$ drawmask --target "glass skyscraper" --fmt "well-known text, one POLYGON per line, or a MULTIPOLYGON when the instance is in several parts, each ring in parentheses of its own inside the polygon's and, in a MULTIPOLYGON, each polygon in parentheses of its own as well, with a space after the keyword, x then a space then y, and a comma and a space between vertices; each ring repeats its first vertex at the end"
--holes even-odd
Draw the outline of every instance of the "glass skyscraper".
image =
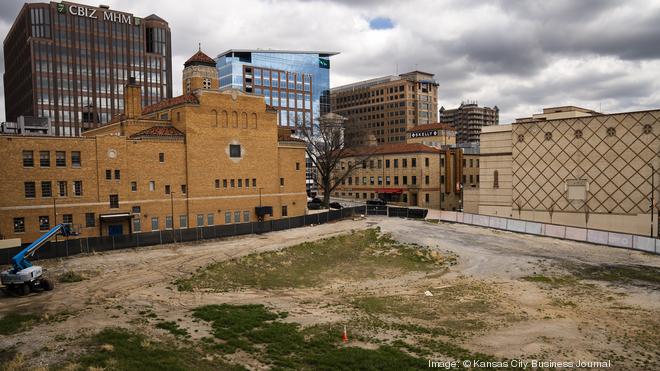
POLYGON ((329 79, 330 65, 330 57, 339 53, 316 51, 256 50, 232 49, 218 55, 216 59, 218 72, 220 80, 220 89, 235 88, 250 93, 264 95, 267 104, 272 106, 279 111, 278 120, 280 125, 294 128, 313 124, 317 118, 330 111, 329 93, 330 85, 329 79))

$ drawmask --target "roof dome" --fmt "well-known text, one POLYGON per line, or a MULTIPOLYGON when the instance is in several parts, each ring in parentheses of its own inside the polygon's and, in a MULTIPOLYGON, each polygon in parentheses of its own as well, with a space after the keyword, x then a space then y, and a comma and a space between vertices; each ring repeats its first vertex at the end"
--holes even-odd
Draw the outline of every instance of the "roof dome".
POLYGON ((185 68, 186 67, 194 65, 203 65, 212 67, 216 67, 216 62, 211 58, 204 53, 200 50, 187 60, 184 64, 185 68))

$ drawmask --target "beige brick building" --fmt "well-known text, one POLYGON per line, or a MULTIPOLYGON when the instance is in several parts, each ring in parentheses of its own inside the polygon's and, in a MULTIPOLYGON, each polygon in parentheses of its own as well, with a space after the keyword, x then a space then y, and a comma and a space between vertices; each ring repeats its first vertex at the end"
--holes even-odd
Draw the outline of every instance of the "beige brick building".
POLYGON ((444 143, 455 141, 454 130, 437 124, 420 125, 406 133, 407 143, 402 143, 355 147, 351 151, 352 156, 345 158, 339 166, 344 168, 355 161, 366 156, 371 156, 354 170, 333 193, 334 197, 364 200, 379 198, 385 200, 391 205, 412 206, 448 210, 461 210, 461 190, 477 190, 479 185, 479 157, 474 155, 464 155, 463 150, 454 148, 444 143))
POLYGON ((125 112, 109 125, 86 132, 84 137, 70 138, 0 136, 0 153, 5 160, 0 170, 0 233, 3 238, 21 238, 24 243, 34 240, 50 227, 63 222, 73 223, 83 236, 93 236, 256 221, 258 206, 272 206, 273 216, 265 215, 265 219, 304 215, 306 205, 305 182, 305 145, 277 127, 276 111, 266 106, 262 97, 231 90, 217 92, 217 76, 212 73, 215 69, 200 68, 215 62, 200 52, 188 61, 184 70, 184 90, 191 93, 142 108, 140 104, 140 87, 131 85, 125 88, 125 112), (195 71, 203 72, 197 77, 195 71))
POLYGON ((531 118, 521 119, 514 124, 484 128, 481 138, 481 180, 478 204, 478 213, 573 226, 647 235, 658 233, 657 209, 660 186, 659 168, 660 164, 660 110, 606 114, 570 106, 549 108, 531 118), (654 201, 653 220, 650 205, 653 183, 654 201))
POLYGON ((350 146, 359 146, 373 144, 379 144, 402 143, 406 141, 406 131, 419 125, 423 125, 437 122, 437 85, 433 74, 417 71, 413 71, 396 76, 390 76, 363 81, 333 88, 330 92, 330 101, 332 112, 347 118, 345 125, 346 143, 350 146))

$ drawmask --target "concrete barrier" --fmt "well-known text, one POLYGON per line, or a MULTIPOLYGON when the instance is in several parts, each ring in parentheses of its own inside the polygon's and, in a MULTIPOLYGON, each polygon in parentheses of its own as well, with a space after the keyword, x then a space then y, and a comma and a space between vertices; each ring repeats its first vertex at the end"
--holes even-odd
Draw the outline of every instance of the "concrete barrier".
POLYGON ((578 241, 587 241, 587 230, 583 228, 570 227, 566 227, 565 238, 578 241))
POLYGON ((626 248, 633 248, 633 242, 632 235, 612 232, 608 232, 608 242, 607 244, 612 246, 626 248))
POLYGON ((464 223, 468 224, 472 224, 473 222, 474 214, 464 214, 464 223))
POLYGON ((565 226, 555 225, 546 225, 545 228, 544 235, 551 237, 560 238, 565 238, 566 236, 566 228, 565 226))
POLYGON ((640 236, 633 236, 633 248, 638 250, 650 252, 656 252, 655 243, 656 245, 656 240, 652 238, 640 236))
POLYGON ((515 232, 524 233, 525 233, 525 227, 526 223, 522 220, 518 220, 510 219, 508 223, 507 224, 507 230, 515 232))
POLYGON ((459 223, 464 223, 464 213, 457 212, 456 215, 456 221, 459 223))
POLYGON ((541 223, 531 222, 527 221, 526 224, 525 229, 525 233, 533 234, 538 235, 543 235, 543 226, 545 226, 541 223))
POLYGON ((507 228, 507 223, 508 219, 499 217, 490 217, 489 226, 492 228, 506 230, 507 228))
POLYGON ((587 241, 593 243, 607 245, 608 243, 608 232, 596 230, 588 230, 587 233, 587 241))

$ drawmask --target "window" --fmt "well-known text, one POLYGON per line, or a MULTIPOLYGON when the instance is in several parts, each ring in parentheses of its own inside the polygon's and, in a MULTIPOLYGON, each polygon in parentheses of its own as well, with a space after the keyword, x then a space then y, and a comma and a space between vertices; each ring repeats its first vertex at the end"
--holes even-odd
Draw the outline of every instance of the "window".
POLYGON ((471 175, 469 176, 470 180, 470 184, 473 184, 474 182, 473 175, 471 175))
POLYGON ((155 181, 149 181, 149 191, 154 191, 155 189, 155 181))
POLYGON ((112 194, 114 195, 109 195, 109 206, 111 209, 114 208, 119 208, 119 196, 116 194, 112 194))
POLYGON ((77 196, 82 196, 83 194, 83 186, 82 181, 74 181, 74 195, 77 196))
POLYGON ((237 181, 237 186, 238 188, 242 188, 242 179, 239 178, 237 181))
POLYGON ((69 224, 73 224, 73 215, 71 214, 63 214, 63 223, 69 224))
POLYGON ((165 157, 164 153, 159 153, 159 161, 160 163, 164 163, 165 161, 165 157))
POLYGON ((23 166, 26 167, 34 167, 34 156, 33 151, 23 151, 23 166))
POLYGON ((390 185, 390 178, 391 180, 390 176, 386 176, 385 179, 385 181, 386 185, 390 185))
POLYGON ((59 167, 65 167, 66 165, 66 152, 64 151, 56 151, 56 166, 59 167))
POLYGON ((478 169, 480 165, 479 164, 479 159, 476 159, 476 166, 478 169))
POLYGON ((223 188, 227 188, 227 179, 223 179, 223 188))
POLYGON ((25 197, 28 198, 35 198, 36 196, 36 186, 35 182, 24 182, 25 197))
POLYGON ((182 194, 186 194, 187 190, 187 186, 188 185, 185 184, 181 185, 181 192, 182 194))
POLYGON ((41 187, 42 197, 52 197, 52 185, 51 181, 42 181, 41 183, 41 187))
POLYGON ((412 176, 411 179, 411 184, 415 185, 417 184, 416 180, 416 176, 412 176))
POLYGON ((378 159, 380 160, 377 160, 377 166, 380 170, 382 167, 382 160, 378 159))
POLYGON ((138 218, 134 218, 133 220, 132 218, 133 228, 133 232, 141 232, 141 220, 138 218))
POLYGON ((132 192, 136 192, 137 190, 137 182, 133 181, 131 183, 131 190, 132 192))
POLYGON ((499 173, 496 169, 493 174, 493 188, 499 188, 499 173))
POLYGON ((407 178, 407 176, 403 176, 402 180, 402 184, 405 185, 409 184, 408 183, 407 178))
POLYGON ((430 181, 430 177, 428 175, 426 176, 425 177, 425 184, 428 185, 429 185, 430 181))
POLYGON ((220 181, 219 179, 215 179, 215 186, 216 190, 218 188, 220 188, 220 181))
POLYGON ((159 222, 158 217, 152 217, 151 220, 151 230, 153 231, 157 231, 159 228, 159 222))
POLYGON ((233 158, 240 158, 241 156, 241 145, 231 144, 229 146, 230 153, 230 157, 233 158))
POLYGON ((441 167, 444 167, 445 165, 445 158, 443 158, 445 157, 441 158, 441 167))
POLYGON ((429 158, 425 158, 425 166, 428 167, 429 165, 429 158))
POLYGON ((59 196, 62 197, 66 197, 68 189, 67 188, 67 182, 65 181, 58 181, 59 196))
POLYGON ((374 185, 375 183, 374 179, 375 179, 372 175, 370 178, 370 185, 374 185))
POLYGON ((14 218, 13 221, 14 229, 14 233, 24 233, 25 231, 25 222, 24 217, 20 217, 18 218, 14 218))
POLYGON ((132 213, 135 214, 140 214, 141 212, 141 207, 139 206, 133 206, 132 209, 132 213))
POLYGON ((385 161, 385 166, 386 168, 390 168, 390 160, 388 159, 386 160, 385 161))
POLYGON ((230 224, 231 222, 231 213, 230 211, 226 211, 225 214, 225 224, 230 224))
POLYGON ((444 175, 441 175, 440 180, 441 186, 445 183, 445 179, 444 175))
POLYGON ((470 167, 473 167, 474 164, 473 159, 470 159, 470 167))
POLYGON ((256 178, 253 178, 252 181, 252 187, 256 187, 257 185, 257 183, 256 178))
POLYGON ((463 159, 463 167, 465 168, 467 166, 466 161, 466 159, 463 159))
POLYGON ((86 227, 95 227, 95 214, 93 213, 86 213, 85 215, 86 227))
POLYGON ((398 176, 394 176, 394 185, 398 185, 399 183, 399 178, 398 176))
POLYGON ((203 81, 203 89, 211 89, 211 79, 207 78, 204 78, 203 81))
POLYGON ((116 169, 115 171, 114 169, 114 176, 115 180, 120 180, 120 170, 116 169))
POLYGON ((112 178, 112 171, 110 169, 106 169, 105 172, 105 176, 106 180, 111 180, 112 178))
POLYGON ((50 152, 48 151, 40 151, 40 166, 43 167, 50 167, 50 152))
POLYGON ((383 183, 383 178, 382 176, 378 176, 378 185, 382 185, 383 183))
POLYGON ((230 187, 233 188, 235 187, 235 181, 236 180, 232 179, 230 181, 230 187))
POLYGON ((180 218, 180 228, 187 228, 188 226, 187 219, 187 215, 181 215, 180 218))
POLYGON ((73 167, 81 167, 81 152, 79 151, 72 151, 71 154, 71 162, 73 167))
POLYGON ((234 214, 234 222, 236 223, 240 223, 240 215, 241 215, 240 211, 235 211, 234 214))
POLYGON ((204 226, 204 215, 202 214, 198 214, 196 218, 197 226, 200 227, 204 226))
POLYGON ((284 178, 280 178, 280 186, 284 186, 284 178))
POLYGON ((246 222, 250 222, 250 212, 248 211, 243 211, 243 221, 246 222))
POLYGON ((165 194, 171 194, 171 192, 170 185, 165 185, 165 194))
POLYGON ((411 167, 415 168, 416 166, 416 158, 412 158, 411 161, 411 167))
POLYGON ((403 168, 407 168, 407 159, 402 159, 402 166, 403 168))
POLYGON ((426 193, 425 196, 425 202, 428 203, 430 202, 430 198, 428 193, 426 193))
POLYGON ((214 225, 214 214, 208 214, 207 217, 207 225, 210 226, 214 225))
POLYGON ((398 159, 394 159, 393 162, 393 166, 394 168, 398 168, 398 159))
POLYGON ((283 217, 288 216, 288 213, 287 206, 285 205, 283 206, 282 207, 281 213, 282 212, 281 216, 283 217))
POLYGON ((296 170, 300 170, 300 163, 298 162, 296 162, 296 170))
POLYGON ((47 230, 51 229, 50 228, 49 216, 39 216, 39 227, 41 231, 47 230))
POLYGON ((165 229, 173 229, 173 220, 171 214, 170 216, 166 216, 166 222, 165 229))

